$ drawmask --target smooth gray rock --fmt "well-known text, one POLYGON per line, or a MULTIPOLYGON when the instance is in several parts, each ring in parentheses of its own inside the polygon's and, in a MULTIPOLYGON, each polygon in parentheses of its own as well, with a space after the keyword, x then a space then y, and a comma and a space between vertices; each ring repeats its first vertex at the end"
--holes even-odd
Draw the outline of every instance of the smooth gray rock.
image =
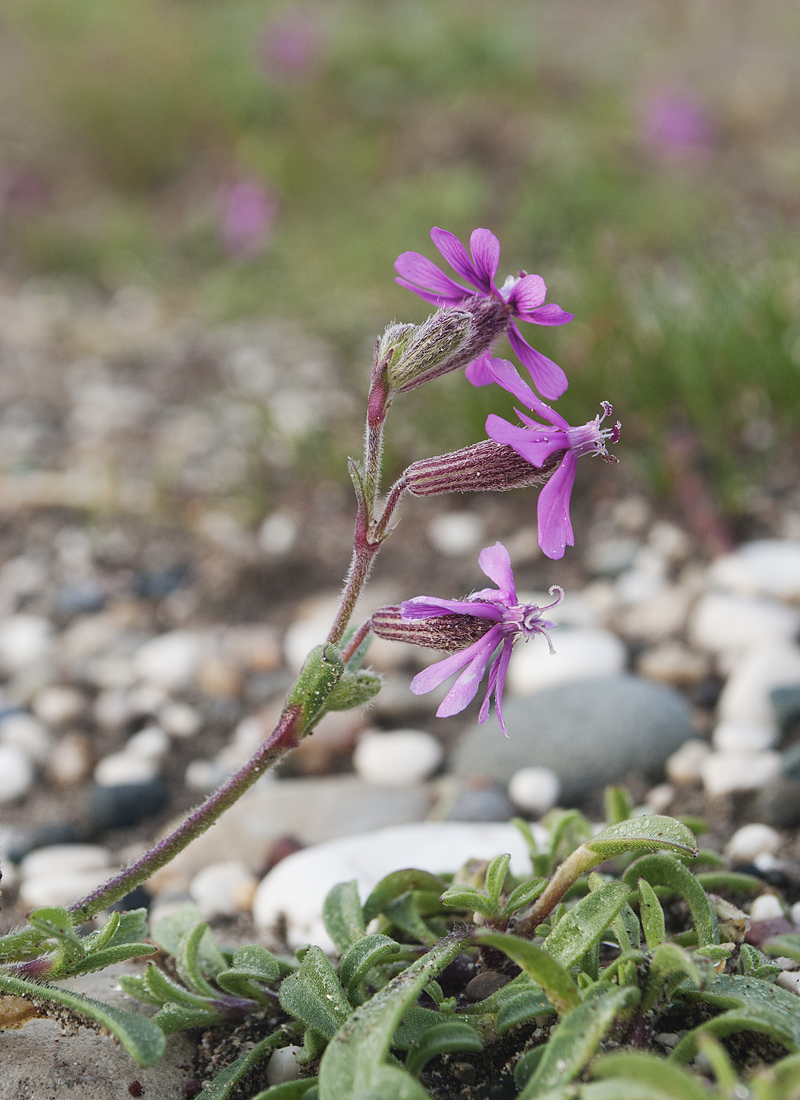
POLYGON ((504 715, 509 737, 504 739, 494 720, 468 729, 453 755, 452 771, 461 778, 481 776, 505 785, 520 768, 531 766, 550 767, 562 781, 561 805, 571 805, 593 790, 621 780, 630 772, 641 772, 652 782, 663 778, 665 760, 694 734, 689 704, 676 690, 630 675, 563 683, 525 697, 509 698, 504 702, 504 715))

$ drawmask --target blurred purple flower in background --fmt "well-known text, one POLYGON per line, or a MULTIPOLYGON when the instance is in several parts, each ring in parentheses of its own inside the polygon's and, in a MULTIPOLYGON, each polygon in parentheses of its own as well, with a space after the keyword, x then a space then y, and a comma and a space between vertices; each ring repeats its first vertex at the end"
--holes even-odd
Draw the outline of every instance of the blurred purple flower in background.
POLYGON ((288 13, 265 24, 260 33, 257 51, 257 65, 264 73, 279 80, 292 81, 309 76, 317 66, 323 54, 324 42, 319 26, 314 24, 310 16, 302 11, 288 13))
POLYGON ((602 402, 603 414, 581 426, 573 427, 558 413, 539 399, 524 381, 511 363, 500 358, 483 362, 490 377, 549 423, 543 424, 515 410, 525 426, 514 425, 492 413, 486 420, 487 435, 496 442, 509 446, 533 466, 540 467, 556 452, 564 450, 563 458, 540 492, 537 509, 539 545, 545 555, 553 559, 562 558, 566 545, 574 545, 574 536, 569 513, 570 499, 579 457, 585 454, 599 455, 607 461, 618 461, 606 450, 606 441, 614 443, 619 439, 620 423, 605 429, 599 427, 605 417, 613 413, 609 402, 602 402))
POLYGON ((0 208, 21 213, 39 210, 47 205, 51 197, 51 185, 37 174, 27 169, 19 168, 12 168, 0 174, 0 208))
POLYGON ((715 127, 699 100, 689 94, 665 90, 651 96, 645 101, 641 122, 641 131, 643 142, 657 154, 665 158, 688 159, 710 152, 715 143, 716 137, 715 127))
POLYGON ((272 227, 277 211, 277 198, 263 183, 251 179, 239 181, 222 186, 220 193, 221 214, 220 225, 223 247, 227 254, 236 259, 247 259, 259 254, 265 250, 270 241, 272 227))
POLYGON ((494 696, 496 712, 503 734, 508 736, 502 713, 502 696, 513 645, 521 637, 527 639, 538 634, 544 635, 552 654, 553 647, 547 632, 554 624, 543 618, 541 613, 559 603, 565 593, 556 585, 549 590, 556 600, 544 607, 519 603, 507 548, 498 541, 493 547, 484 548, 479 555, 480 569, 499 587, 483 589, 460 601, 446 600, 433 597, 417 597, 401 604, 402 617, 405 622, 455 614, 487 620, 487 631, 478 641, 419 673, 411 682, 411 691, 418 695, 432 691, 457 671, 461 673, 436 712, 439 717, 451 716, 464 710, 475 696, 485 673, 489 670, 488 686, 479 715, 479 722, 484 723, 488 717, 491 701, 494 696), (491 660, 499 646, 501 651, 491 660))
MULTIPOLYGON (((443 272, 431 261, 418 252, 401 253, 394 265, 398 275, 396 282, 438 307, 462 306, 474 297, 494 298, 504 306, 508 314, 507 334, 513 350, 528 369, 537 388, 545 396, 553 400, 566 390, 568 383, 563 369, 527 344, 513 319, 548 326, 566 324, 574 318, 554 303, 545 304, 546 286, 540 275, 521 273, 517 277, 510 275, 499 289, 495 284, 500 254, 500 242, 488 229, 478 228, 470 236, 471 256, 454 234, 434 226, 430 234, 435 246, 456 273, 471 285, 466 288, 443 272)), ((467 367, 466 376, 471 383, 478 386, 494 381, 481 370, 480 361, 467 367)))

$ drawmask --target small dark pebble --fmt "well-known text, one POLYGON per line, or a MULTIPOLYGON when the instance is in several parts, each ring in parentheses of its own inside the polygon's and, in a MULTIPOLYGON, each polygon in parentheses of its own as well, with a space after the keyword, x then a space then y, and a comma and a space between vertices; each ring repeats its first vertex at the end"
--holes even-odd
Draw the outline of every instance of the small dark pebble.
POLYGON ((88 814, 90 826, 97 834, 107 829, 134 826, 163 810, 169 803, 171 796, 170 787, 160 780, 152 780, 144 783, 109 786, 94 785, 89 796, 88 814))
POLYGON ((494 971, 487 970, 477 975, 469 981, 464 990, 465 994, 470 1001, 477 1002, 483 1000, 509 983, 512 979, 507 975, 498 973, 494 971))
POLYGON ((285 835, 276 839, 273 843, 268 853, 262 873, 262 877, 275 866, 284 859, 298 851, 302 850, 305 846, 300 840, 293 836, 285 835))
POLYGON ((108 906, 109 910, 123 912, 142 908, 149 909, 152 899, 152 895, 144 886, 140 885, 114 903, 108 906))
POLYGON ((465 787, 458 795, 448 817, 449 821, 481 822, 508 821, 516 814, 513 805, 500 787, 489 785, 478 787, 465 787))
POLYGON ((138 1080, 135 1080, 128 1086, 128 1090, 131 1096, 136 1097, 142 1097, 146 1091, 138 1080))
POLYGON ((29 829, 11 832, 7 832, 4 838, 5 857, 11 862, 18 863, 28 854, 37 849, 51 845, 83 843, 89 839, 87 831, 69 822, 48 824, 29 829))
POLYGON ((777 918, 772 920, 752 921, 745 937, 747 943, 759 948, 767 940, 775 936, 789 934, 795 934, 799 931, 792 922, 783 918, 777 918))
POLYGON ((784 735, 788 734, 794 726, 800 723, 800 685, 787 686, 774 688, 769 694, 771 705, 784 735))
POLYGON ((159 599, 165 598, 187 583, 190 573, 188 566, 184 564, 177 564, 163 569, 140 573, 133 579, 132 588, 134 595, 142 598, 159 599))
POLYGON ((467 984, 475 975, 476 963, 465 954, 461 954, 439 974, 438 981, 445 996, 455 996, 462 992, 467 984))
POLYGON ((78 583, 60 588, 54 594, 52 604, 53 615, 60 620, 68 620, 79 615, 95 613, 101 611, 107 602, 107 594, 95 583, 88 581, 84 583, 78 583))
POLYGON ((770 784, 759 791, 753 803, 753 812, 757 820, 776 828, 787 829, 793 828, 800 824, 800 755, 794 751, 786 754, 783 767, 785 774, 774 779, 770 784), (793 761, 790 759, 794 754, 797 758, 793 761))

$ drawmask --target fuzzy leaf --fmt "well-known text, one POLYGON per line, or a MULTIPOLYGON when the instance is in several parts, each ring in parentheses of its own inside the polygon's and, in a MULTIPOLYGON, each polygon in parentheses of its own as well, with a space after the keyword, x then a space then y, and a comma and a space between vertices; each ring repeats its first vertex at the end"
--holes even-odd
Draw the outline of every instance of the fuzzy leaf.
POLYGON ((320 947, 312 946, 308 950, 297 972, 283 980, 279 993, 280 1004, 286 1011, 329 1041, 351 1012, 351 1007, 332 965, 320 947))
POLYGON ((495 917, 498 912, 497 905, 483 893, 473 887, 465 885, 460 885, 449 888, 441 896, 440 901, 442 905, 457 909, 477 912, 486 917, 495 917))
POLYGON ((381 934, 376 933, 366 935, 353 944, 342 958, 340 968, 340 979, 348 994, 352 994, 371 969, 398 952, 400 948, 396 941, 381 934))
POLYGON ((534 901, 546 888, 548 880, 544 878, 534 878, 521 883, 511 892, 502 910, 501 916, 507 916, 513 913, 534 901))
POLYGON ((357 941, 364 936, 366 927, 358 891, 356 879, 345 883, 339 883, 329 891, 323 904, 323 918, 326 929, 341 956, 357 941))
POLYGON ((164 1052, 166 1043, 165 1036, 157 1024, 143 1016, 122 1010, 76 993, 52 986, 44 986, 0 973, 0 991, 42 1002, 57 1004, 92 1020, 111 1032, 137 1064, 144 1066, 152 1065, 160 1059, 164 1052))
POLYGON ((615 825, 630 818, 633 808, 630 798, 626 789, 621 786, 606 786, 604 793, 604 803, 605 817, 610 826, 615 825))
POLYGON ((655 948, 651 959, 647 985, 642 1004, 642 1014, 649 1012, 657 1003, 660 997, 667 997, 677 986, 679 982, 687 978, 698 988, 702 988, 703 980, 697 965, 691 955, 677 944, 668 941, 662 943, 655 948))
POLYGON ((697 1052, 700 1035, 709 1034, 719 1037, 739 1031, 749 1030, 763 1033, 784 1046, 791 1052, 800 1051, 800 997, 775 985, 752 977, 721 975, 704 990, 688 991, 683 995, 689 1000, 728 1010, 687 1033, 673 1051, 671 1057, 678 1062, 688 1061, 697 1052))
POLYGON ((567 1084, 575 1078, 595 1052, 619 1013, 632 1007, 638 1000, 638 990, 632 987, 622 988, 603 984, 594 986, 588 993, 585 1000, 566 1014, 552 1032, 538 1066, 517 1100, 534 1100, 548 1090, 567 1084))
POLYGON ((531 1021, 534 1017, 554 1014, 555 1010, 548 1000, 543 991, 537 989, 520 993, 512 999, 503 1004, 496 1015, 496 1026, 498 1034, 503 1037, 511 1028, 531 1021))
POLYGON ((267 1037, 218 1073, 210 1084, 205 1087, 202 1092, 203 1100, 227 1100, 252 1070, 275 1048, 285 1044, 285 1034, 279 1030, 267 1037))
MULTIPOLYGON (((152 937, 165 953, 177 957, 181 949, 181 941, 183 936, 199 924, 207 925, 198 907, 191 903, 185 903, 167 916, 155 922, 152 929, 152 937)), ((198 948, 198 956, 202 969, 213 977, 222 970, 227 969, 229 964, 227 959, 223 956, 210 930, 206 926, 206 930, 200 941, 198 948)))
POLYGON ((725 871, 700 872, 696 874, 697 881, 708 891, 715 892, 723 891, 736 894, 758 895, 763 889, 765 884, 758 877, 741 872, 725 871))
POLYGON ((771 956, 783 956, 791 959, 796 962, 800 962, 800 934, 791 933, 774 936, 769 939, 762 945, 764 953, 771 956))
POLYGON ((426 871, 410 868, 393 872, 381 879, 369 896, 363 906, 363 917, 366 924, 378 916, 388 902, 412 890, 424 890, 433 891, 440 895, 446 888, 446 884, 441 878, 426 871))
POLYGON ((236 950, 234 954, 231 967, 217 975, 215 981, 223 989, 238 996, 263 1000, 267 1000, 262 986, 277 980, 280 975, 280 968, 277 959, 261 945, 247 944, 236 950))
POLYGON ((576 903, 558 923, 553 931, 548 935, 544 945, 547 952, 565 968, 569 969, 601 938, 626 903, 629 891, 626 885, 620 882, 608 882, 576 903))
POLYGON ((696 928, 698 944, 718 943, 717 918, 706 893, 692 874, 680 861, 664 853, 643 856, 626 869, 622 879, 630 886, 634 886, 640 877, 645 878, 651 886, 662 885, 669 887, 682 895, 689 906, 696 928))
POLYGON ((640 918, 647 945, 651 951, 664 941, 666 933, 664 912, 656 893, 646 879, 639 877, 638 884, 640 918))
MULTIPOLYGON (((271 1087, 258 1093, 252 1100, 300 1100, 309 1095, 312 1088, 316 1093, 317 1077, 312 1077, 285 1082, 271 1087)), ((204 1095, 203 1100, 207 1100, 204 1095)))
POLYGON ((578 987, 564 966, 549 953, 526 940, 506 933, 488 932, 478 929, 475 934, 476 942, 496 947, 512 958, 535 983, 543 989, 553 1007, 562 1015, 577 1005, 580 1000, 578 987))
POLYGON ((443 1018, 439 1011, 414 1005, 412 1005, 404 1014, 394 1033, 391 1043, 392 1047, 401 1050, 408 1050, 414 1042, 419 1041, 427 1031, 441 1023, 443 1018))
POLYGON ((608 827, 586 842, 586 847, 606 859, 618 855, 643 849, 649 851, 664 849, 695 856, 699 850, 695 837, 687 827, 675 819, 659 815, 651 815, 624 820, 608 827))
POLYGON ((425 1032, 421 1038, 413 1043, 409 1050, 405 1063, 406 1070, 417 1078, 427 1062, 438 1055, 456 1052, 480 1052, 483 1045, 475 1030, 466 1023, 456 1020, 450 1020, 441 1023, 425 1032))
MULTIPOLYGON (((464 934, 451 933, 353 1012, 329 1043, 320 1066, 320 1100, 344 1100, 372 1093, 381 1100, 388 1100, 392 1094, 381 1089, 386 1058, 392 1038, 403 1016, 429 982, 436 977, 461 951, 464 934)), ((409 1098, 420 1094, 419 1085, 407 1074, 402 1075, 419 1090, 416 1094, 408 1092, 409 1098)))
POLYGON ((490 862, 486 872, 486 879, 485 884, 486 894, 493 906, 496 913, 511 858, 510 854, 504 854, 497 857, 490 862))
POLYGON ((307 733, 325 712, 328 700, 340 679, 345 668, 338 652, 332 645, 324 644, 316 647, 310 652, 296 681, 287 698, 286 708, 297 706, 301 707, 303 732, 307 733))
POLYGON ((70 965, 70 976, 75 976, 103 969, 116 963, 130 959, 152 955, 158 950, 155 945, 146 943, 131 943, 114 945, 98 951, 93 951, 85 956, 76 964, 70 965))
POLYGON ((203 1008, 207 1007, 209 1001, 208 997, 192 992, 171 979, 156 964, 148 964, 145 969, 143 979, 145 987, 152 997, 159 998, 161 1005, 171 1002, 192 1007, 203 1008))
POLYGON ((402 932, 423 944, 432 945, 436 943, 439 937, 425 922, 420 914, 417 892, 411 892, 387 902, 383 907, 384 918, 402 932))
POLYGON ((186 1030, 199 1027, 206 1028, 223 1022, 226 1015, 209 1001, 202 1006, 171 1002, 166 1003, 153 1018, 153 1022, 157 1024, 166 1035, 182 1030, 186 1030))
MULTIPOLYGON (((179 975, 188 987, 205 996, 215 996, 218 992, 206 979, 203 973, 200 944, 209 930, 206 922, 200 922, 181 936, 178 950, 175 955, 175 962, 179 975)), ((219 973, 216 965, 211 973, 219 973)))
POLYGON ((382 686, 382 679, 380 675, 369 670, 359 669, 353 672, 345 671, 328 697, 325 707, 325 711, 345 711, 367 705, 379 694, 382 686))
POLYGON ((676 1100, 709 1100, 709 1094, 697 1078, 675 1065, 658 1056, 635 1051, 601 1055, 592 1066, 592 1075, 603 1080, 616 1078, 639 1083, 676 1100))

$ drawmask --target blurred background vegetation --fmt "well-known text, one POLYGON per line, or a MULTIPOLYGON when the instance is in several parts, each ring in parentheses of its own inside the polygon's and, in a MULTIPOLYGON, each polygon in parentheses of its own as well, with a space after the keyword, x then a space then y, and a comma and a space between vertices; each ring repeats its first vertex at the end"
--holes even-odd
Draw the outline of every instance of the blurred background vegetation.
MULTIPOLYGON (((394 256, 409 248, 436 257, 427 233, 436 224, 466 237, 474 226, 489 226, 503 242, 500 277, 523 268, 544 275, 551 299, 577 315, 568 327, 527 333, 568 371, 572 385, 559 406, 573 421, 589 419, 601 398, 612 398, 633 455, 658 488, 669 488, 665 452, 676 433, 690 433, 726 507, 739 508, 769 463, 796 438, 800 409, 800 143, 800 9, 790 1, 648 0, 315 0, 290 5, 257 0, 0 0, 0 267, 12 281, 48 275, 89 282, 108 292, 140 285, 214 322, 240 317, 279 316, 293 319, 336 346, 350 386, 362 392, 373 338, 390 319, 422 320, 427 307, 392 282, 394 256)), ((492 396, 446 379, 406 399, 413 416, 394 438, 398 461, 411 438, 435 451, 478 439, 492 396)))

